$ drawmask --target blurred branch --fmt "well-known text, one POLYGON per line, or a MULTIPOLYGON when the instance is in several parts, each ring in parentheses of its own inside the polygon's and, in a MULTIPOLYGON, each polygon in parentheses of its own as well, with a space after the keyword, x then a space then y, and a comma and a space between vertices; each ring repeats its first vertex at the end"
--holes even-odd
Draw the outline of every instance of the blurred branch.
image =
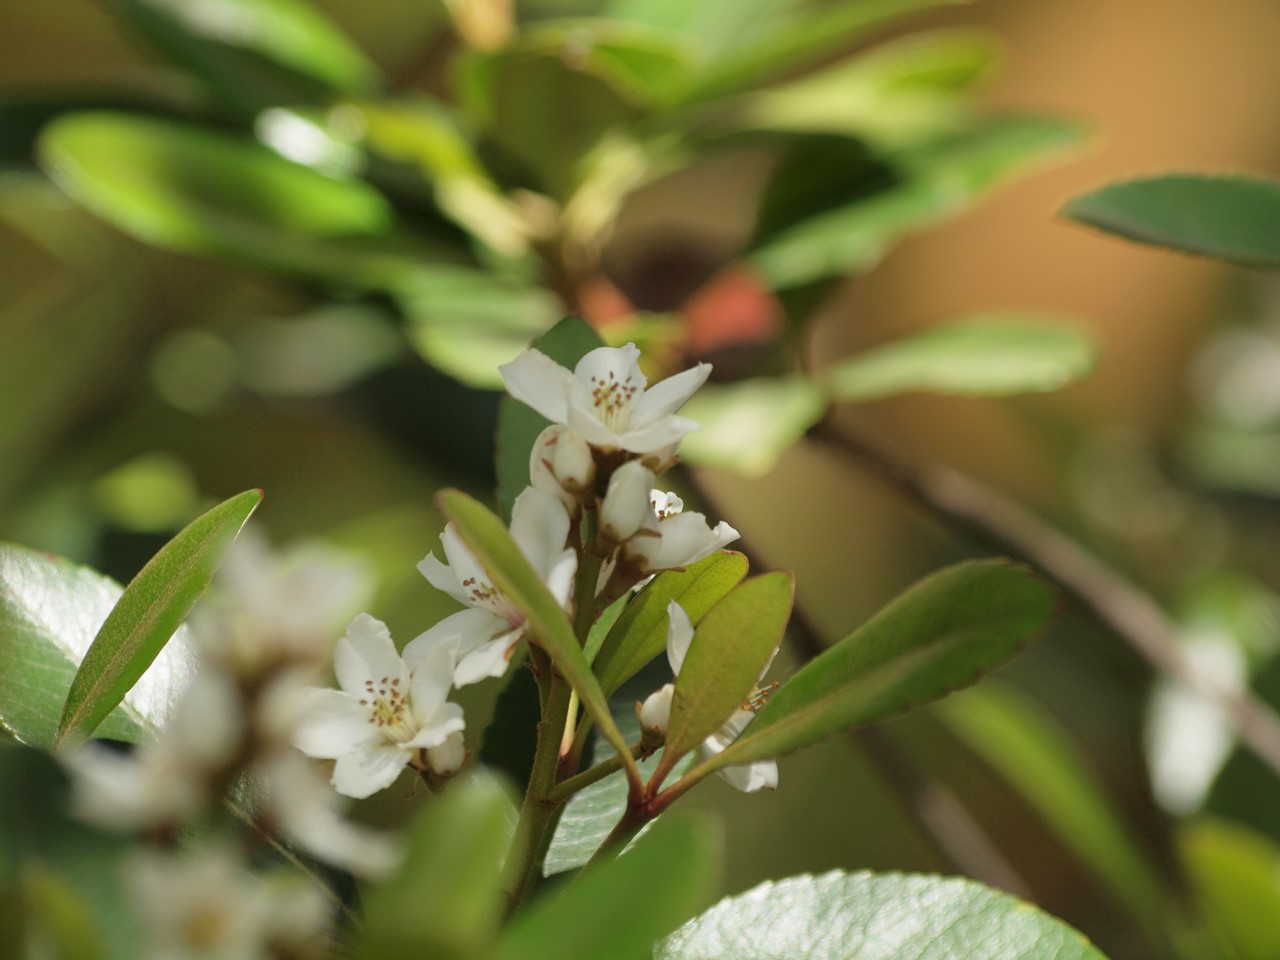
POLYGON ((953 469, 939 465, 915 466, 902 463, 874 445, 836 429, 826 420, 810 430, 808 437, 882 481, 948 526, 990 547, 1024 561, 1051 578, 1098 621, 1129 644, 1158 671, 1173 678, 1216 705, 1230 721, 1241 741, 1280 776, 1280 716, 1249 691, 1232 691, 1193 669, 1182 653, 1176 625, 1150 595, 1117 573, 1073 540, 1006 496, 953 469))

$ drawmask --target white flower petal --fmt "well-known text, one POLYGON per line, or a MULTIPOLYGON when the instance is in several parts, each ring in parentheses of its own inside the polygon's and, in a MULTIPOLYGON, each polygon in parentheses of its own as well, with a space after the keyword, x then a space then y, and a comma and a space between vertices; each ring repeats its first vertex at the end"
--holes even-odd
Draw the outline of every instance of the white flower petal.
MULTIPOLYGON (((489 583, 488 575, 479 561, 462 539, 454 523, 449 522, 441 535, 442 545, 452 574, 460 588, 465 591, 468 581, 474 580, 478 582, 489 583)), ((475 598, 464 592, 462 596, 464 604, 475 605, 475 598)))
POLYGON ((411 681, 411 702, 415 715, 423 721, 429 720, 445 702, 452 686, 456 658, 459 645, 458 639, 454 637, 433 643, 423 654, 414 669, 411 681))
POLYGON ((618 433, 601 421, 593 404, 588 390, 576 386, 568 401, 568 426, 590 444, 605 449, 616 449, 621 445, 618 433))
POLYGON ((462 706, 452 703, 444 703, 416 735, 401 746, 415 748, 432 748, 440 746, 452 735, 461 733, 465 727, 465 721, 462 706))
POLYGON ((367 680, 379 681, 385 677, 388 681, 398 679, 406 686, 410 673, 396 649, 386 624, 363 612, 352 620, 343 636, 335 646, 334 655, 335 674, 342 689, 357 698, 362 696, 367 680))
POLYGON ((436 558, 432 552, 416 565, 417 570, 424 576, 433 587, 449 595, 460 602, 469 605, 471 598, 469 591, 464 590, 460 584, 459 579, 451 568, 436 558))
POLYGON ((397 778, 411 757, 411 751, 384 742, 367 744, 353 751, 345 753, 337 757, 331 781, 336 790, 343 795, 358 799, 364 798, 391 785, 397 778))
POLYGON ((557 423, 565 423, 567 419, 566 401, 574 381, 575 375, 536 349, 530 349, 523 352, 512 361, 499 367, 499 371, 512 397, 529 406, 547 419, 557 423))
POLYGON ((694 629, 688 616, 679 603, 673 600, 668 605, 668 614, 669 620, 666 647, 668 658, 673 674, 678 676, 694 635, 694 629))
POLYGON ((640 429, 674 413, 688 401, 691 397, 706 381, 712 370, 711 364, 702 363, 659 382, 645 392, 634 406, 629 423, 633 430, 640 429))
POLYGON ((626 545, 627 552, 637 558, 647 570, 664 570, 687 566, 722 548, 738 538, 737 531, 722 521, 714 529, 708 527, 704 515, 697 513, 680 513, 661 522, 658 527, 660 535, 656 538, 643 536, 635 538, 626 545))
POLYGON ((763 789, 776 790, 778 782, 778 770, 776 761, 768 760, 739 765, 730 766, 717 771, 718 775, 732 786, 741 791, 750 793, 763 789))
POLYGON ((461 658, 455 671, 454 681, 457 686, 463 686, 492 677, 504 676, 508 668, 516 645, 522 637, 523 630, 515 630, 480 647, 461 658))
POLYGON ((312 758, 333 759, 359 748, 377 736, 377 729, 370 721, 370 711, 349 694, 337 690, 312 688, 304 692, 301 717, 294 733, 294 744, 301 751, 312 758))
POLYGON ((560 559, 566 547, 570 525, 570 518, 562 502, 550 494, 528 486, 516 499, 512 507, 511 536, 540 578, 544 579, 560 559))
POLYGON ((638 365, 641 350, 633 343, 628 343, 621 347, 600 347, 588 352, 578 361, 573 372, 573 378, 579 384, 590 385, 594 380, 601 383, 614 382, 636 387, 639 394, 648 384, 638 365))
POLYGON ((664 450, 678 443, 687 434, 700 429, 700 425, 691 419, 675 416, 669 416, 658 420, 641 428, 628 430, 618 435, 616 445, 627 451, 640 454, 646 454, 664 450))
POLYGON ((406 645, 403 655, 411 671, 418 671, 421 664, 436 647, 442 644, 458 643, 456 656, 460 659, 499 636, 509 632, 511 627, 505 620, 483 608, 470 608, 448 616, 406 645))

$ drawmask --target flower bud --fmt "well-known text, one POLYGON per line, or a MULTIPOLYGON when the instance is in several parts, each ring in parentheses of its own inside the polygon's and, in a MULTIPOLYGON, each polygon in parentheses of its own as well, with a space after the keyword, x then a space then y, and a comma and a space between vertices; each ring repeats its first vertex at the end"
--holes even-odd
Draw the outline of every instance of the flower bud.
POLYGON ((466 758, 466 753, 462 733, 456 732, 449 735, 443 743, 436 747, 428 748, 426 752, 428 765, 433 773, 440 776, 452 776, 460 770, 466 758))
POLYGON ((576 494, 590 488, 595 478, 595 461, 591 448, 581 436, 571 429, 564 429, 554 446, 553 459, 553 473, 563 488, 576 494))
POLYGON ((580 505, 577 495, 565 489, 555 471, 555 456, 561 435, 568 432, 568 428, 560 425, 551 425, 542 431, 535 442, 530 455, 530 485, 536 489, 553 495, 563 503, 572 516, 580 505))
POLYGON ((638 714, 644 735, 657 734, 664 738, 669 724, 674 688, 673 684, 668 683, 659 690, 649 696, 639 708, 638 714))
POLYGON ((639 461, 630 461, 618 468, 611 477, 600 512, 602 533, 612 541, 622 543, 635 536, 645 521, 653 518, 654 512, 650 500, 650 493, 654 479, 653 473, 639 461))

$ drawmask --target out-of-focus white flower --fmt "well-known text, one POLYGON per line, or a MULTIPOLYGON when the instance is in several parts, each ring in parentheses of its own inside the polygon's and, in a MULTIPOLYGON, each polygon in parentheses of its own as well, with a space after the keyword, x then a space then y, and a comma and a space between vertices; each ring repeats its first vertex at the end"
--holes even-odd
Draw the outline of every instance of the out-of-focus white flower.
POLYGON ((595 462, 589 445, 578 434, 563 425, 553 424, 542 431, 536 440, 530 454, 530 484, 535 488, 556 496, 572 514, 580 504, 580 495, 591 487, 595 478, 595 462))
MULTIPOLYGON (((523 635, 524 615, 489 580, 488 575, 450 522, 440 536, 448 566, 430 553, 417 567, 432 585, 471 608, 452 615, 410 642, 405 649, 405 658, 413 669, 440 644, 457 644, 458 656, 453 681, 460 686, 505 674, 515 647, 523 635)), ((513 540, 560 605, 568 605, 577 568, 577 553, 566 547, 571 521, 563 503, 552 495, 534 488, 526 488, 514 502, 510 532, 513 540)))
POLYGON ((421 765, 421 752, 437 747, 464 728, 462 708, 446 701, 454 670, 456 643, 439 643, 422 655, 412 672, 398 654, 386 625, 365 613, 354 619, 334 649, 334 667, 340 690, 310 688, 303 715, 295 735, 295 743, 307 756, 336 760, 331 782, 341 794, 361 799, 392 784, 407 764, 421 765))
POLYGON ((644 572, 652 572, 683 567, 702 559, 738 539, 738 531, 722 520, 713 528, 709 526, 703 513, 683 513, 683 504, 678 496, 655 489, 649 493, 649 510, 639 530, 623 546, 624 554, 644 572))
MULTIPOLYGON (((746 728, 765 699, 764 691, 756 690, 725 722, 719 730, 706 738, 696 751, 699 759, 707 759, 724 751, 746 728)), ((777 761, 767 760, 727 767, 717 771, 724 780, 742 792, 754 792, 763 788, 776 789, 778 780, 777 761)), ((687 614, 675 600, 668 604, 667 655, 673 674, 678 677, 695 632, 687 614)), ((646 699, 639 711, 641 724, 646 730, 665 736, 669 723, 675 684, 667 684, 646 699)), ((759 675, 762 680, 772 664, 772 654, 759 675)))
POLYGON ((606 450, 618 449, 646 455, 668 448, 698 426, 694 421, 673 415, 706 380, 712 370, 709 364, 699 364, 646 389, 647 382, 638 365, 640 350, 631 342, 621 348, 601 347, 587 353, 571 372, 535 349, 527 350, 499 369, 510 394, 554 423, 567 425, 591 445, 606 450))

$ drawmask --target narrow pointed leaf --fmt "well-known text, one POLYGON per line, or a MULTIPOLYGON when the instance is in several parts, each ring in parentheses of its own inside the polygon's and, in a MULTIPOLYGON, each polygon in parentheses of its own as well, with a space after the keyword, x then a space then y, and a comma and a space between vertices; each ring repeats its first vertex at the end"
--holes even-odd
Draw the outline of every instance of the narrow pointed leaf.
POLYGON ((691 771, 699 777, 725 766, 778 757, 851 727, 866 725, 926 703, 969 684, 1007 660, 1048 627, 1058 615, 1058 598, 1051 586, 1025 567, 1003 560, 970 561, 943 570, 916 584, 863 626, 808 663, 772 696, 740 738, 722 753, 691 771))
POLYGON ((665 752, 670 759, 690 752, 721 727, 757 686, 761 673, 781 641, 791 610, 794 592, 794 577, 786 571, 775 571, 744 581, 717 603, 699 623, 675 685, 665 752))
POLYGON ((731 957, 735 960, 792 960, 800 955, 810 960, 887 960, 891 958, 991 960, 1106 960, 1082 934, 1029 904, 968 879, 834 871, 820 876, 800 876, 762 885, 739 896, 726 899, 679 930, 656 948, 655 960, 700 960, 731 957))
MULTIPOLYGON (((51 749, 66 696, 82 658, 123 591, 116 582, 88 568, 23 547, 3 544, 0 548, 0 726, 22 742, 46 749, 51 749)), ((194 671, 194 655, 184 627, 98 729, 102 737, 140 743, 164 724, 175 701, 194 671)))
POLYGON ((667 625, 667 606, 671 600, 678 601, 696 626, 709 609, 743 579, 749 566, 744 555, 728 551, 720 551, 682 570, 662 572, 628 605, 610 633, 594 662, 595 671, 606 694, 611 695, 624 683, 665 650, 667 625))
POLYGON ((1087 375, 1096 364, 1097 348, 1085 331, 1031 317, 997 314, 969 317, 876 347, 834 365, 826 372, 833 400, 858 403, 907 392, 926 392, 971 396, 993 396, 1056 390, 1087 375))
POLYGON ((83 741, 121 701, 155 659, 207 587, 224 554, 263 497, 260 490, 249 490, 221 503, 193 521, 160 550, 129 583, 89 647, 68 692, 55 738, 56 748, 83 741))
POLYGON ((1280 182, 1239 175, 1168 174, 1112 184, 1068 202, 1063 216, 1134 241, 1252 266, 1280 268, 1280 182))
POLYGON ((606 698, 588 663, 566 616, 496 516, 473 498, 457 490, 445 490, 438 495, 437 502, 442 514, 455 523, 460 536, 492 579, 493 584, 526 616, 526 626, 533 638, 549 653, 556 668, 572 686, 586 710, 615 749, 629 754, 629 747, 622 738, 609 712, 606 698))

